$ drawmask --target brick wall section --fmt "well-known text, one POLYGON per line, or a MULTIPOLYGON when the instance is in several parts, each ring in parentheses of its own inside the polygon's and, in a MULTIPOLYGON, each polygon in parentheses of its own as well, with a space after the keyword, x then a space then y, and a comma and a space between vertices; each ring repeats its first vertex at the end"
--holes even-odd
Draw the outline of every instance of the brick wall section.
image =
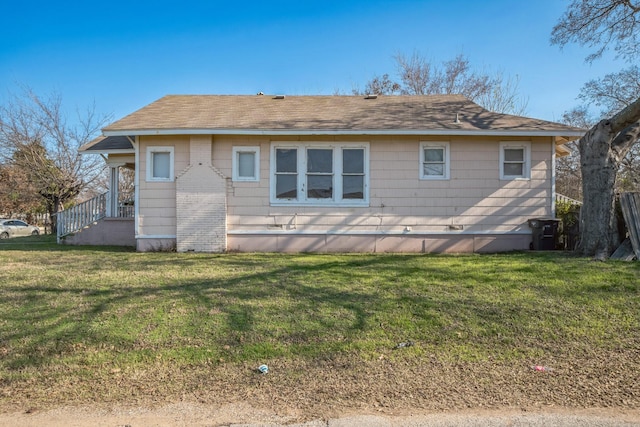
POLYGON ((176 183, 176 213, 177 217, 176 248, 178 252, 194 251, 199 252, 225 252, 227 243, 226 210, 227 179, 215 168, 211 164, 211 147, 212 141, 210 136, 191 136, 190 141, 190 165, 177 176, 176 183))

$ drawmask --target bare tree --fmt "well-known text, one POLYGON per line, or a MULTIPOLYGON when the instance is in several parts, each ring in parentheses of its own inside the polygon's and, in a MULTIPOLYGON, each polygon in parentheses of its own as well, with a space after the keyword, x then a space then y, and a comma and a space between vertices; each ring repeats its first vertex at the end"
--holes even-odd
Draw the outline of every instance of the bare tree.
POLYGON ((596 50, 585 58, 589 63, 600 57, 611 45, 618 56, 632 62, 640 52, 640 41, 638 37, 639 22, 636 15, 640 12, 640 3, 632 0, 573 0, 553 29, 551 35, 551 43, 562 47, 570 43, 576 43, 596 50))
MULTIPOLYGON (((561 194, 577 200, 582 200, 582 179, 580 163, 579 147, 575 140, 564 145, 572 152, 569 155, 558 158, 556 162, 556 191, 561 194)), ((588 129, 598 121, 591 116, 587 106, 579 106, 563 114, 562 122, 568 125, 579 128, 588 129)))
MULTIPOLYGON (((640 97, 640 68, 635 65, 616 73, 607 74, 602 78, 589 81, 583 87, 579 96, 584 102, 598 106, 603 107, 602 117, 610 117, 628 106, 640 97)), ((640 187, 640 144, 634 144, 621 162, 616 184, 616 191, 638 191, 640 187)))
MULTIPOLYGON (((526 109, 527 102, 518 93, 518 80, 504 77, 502 73, 497 73, 493 75, 475 72, 470 65, 469 60, 462 55, 457 56, 451 60, 443 62, 442 66, 435 65, 416 51, 410 57, 400 53, 394 56, 399 82, 393 81, 387 73, 380 77, 376 76, 367 82, 364 93, 390 95, 399 94, 408 95, 461 94, 492 111, 515 114, 523 114, 526 109)), ((356 89, 353 94, 362 93, 356 89)))
POLYGON ((619 72, 608 74, 601 78, 592 80, 586 83, 583 87, 578 98, 590 105, 602 107, 601 116, 608 117, 613 115, 629 105, 640 96, 640 68, 634 65, 619 72))
POLYGON ((94 107, 90 108, 83 114, 78 114, 77 124, 69 125, 63 112, 61 96, 55 94, 43 99, 28 88, 22 88, 21 95, 12 95, 9 102, 0 107, 0 160, 5 164, 9 164, 22 169, 45 203, 53 221, 53 228, 55 232, 55 215, 67 203, 73 201, 84 188, 96 178, 104 166, 101 159, 90 156, 79 156, 78 151, 80 146, 90 141, 108 121, 109 117, 97 117, 94 107))
POLYGON ((497 82, 497 78, 484 74, 479 74, 473 71, 467 58, 460 54, 453 59, 444 62, 444 69, 436 72, 434 76, 433 93, 456 94, 461 94, 473 100, 477 100, 481 96, 490 93, 492 89, 497 82))
MULTIPOLYGON (((367 94, 392 95, 401 93, 401 87, 398 83, 391 81, 388 74, 385 74, 380 77, 375 75, 370 81, 368 81, 365 87, 364 93, 367 94)), ((355 94, 360 94, 356 88, 354 91, 355 94)))
MULTIPOLYGON (((599 121, 590 115, 588 106, 597 106, 602 108, 600 119, 610 117, 627 106, 640 97, 640 67, 632 66, 619 72, 608 74, 601 78, 589 81, 582 88, 578 97, 585 104, 564 114, 562 122, 578 127, 589 128, 599 121)), ((640 191, 640 144, 634 144, 621 162, 615 191, 640 191)), ((575 178, 580 177, 579 170, 579 157, 572 155, 558 159, 557 166, 557 185, 558 191, 573 198, 581 198, 582 190, 579 191, 579 197, 571 195, 576 189, 575 182, 582 183, 580 178, 577 182, 575 178)), ((579 152, 576 145, 571 142, 570 146, 575 145, 575 153, 579 152)))
POLYGON ((436 81, 437 77, 432 72, 432 68, 431 63, 414 51, 411 57, 407 57, 403 54, 398 54, 394 56, 398 73, 402 82, 401 91, 403 94, 418 95, 423 95, 439 93, 435 86, 437 85, 436 81))
POLYGON ((579 248, 583 254, 593 256, 598 259, 606 259, 619 243, 616 231, 615 200, 615 191, 619 170, 623 160, 640 135, 640 98, 611 118, 601 120, 586 133, 579 141, 581 164, 583 196, 583 205, 581 219, 581 239, 579 248))
POLYGON ((494 76, 490 86, 487 91, 479 94, 474 100, 485 108, 490 111, 519 115, 525 115, 528 104, 528 100, 520 95, 518 90, 519 82, 519 77, 505 77, 501 72, 494 76))
MULTIPOLYGON (((640 136, 640 99, 633 89, 637 82, 625 86, 629 92, 613 90, 622 87, 621 80, 637 78, 637 70, 633 66, 628 71, 609 75, 602 79, 588 83, 580 96, 589 99, 597 99, 606 108, 605 112, 611 118, 599 120, 578 142, 581 166, 583 201, 579 250, 585 255, 593 256, 597 259, 606 259, 618 243, 618 237, 615 210, 615 192, 620 183, 625 159, 634 158, 630 153, 640 136), (616 115, 611 112, 623 108, 616 115)), ((640 29, 638 19, 639 5, 631 0, 573 0, 553 30, 551 36, 551 43, 563 46, 572 41, 596 50, 585 58, 589 62, 601 57, 608 48, 613 47, 618 56, 628 61, 636 59, 639 52, 638 36, 640 29)))

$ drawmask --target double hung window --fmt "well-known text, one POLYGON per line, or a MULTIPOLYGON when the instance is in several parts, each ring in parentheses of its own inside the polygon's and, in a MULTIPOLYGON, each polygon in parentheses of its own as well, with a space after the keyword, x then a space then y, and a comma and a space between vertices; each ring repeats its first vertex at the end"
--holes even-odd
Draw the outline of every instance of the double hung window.
POLYGON ((527 142, 502 142, 500 145, 500 179, 506 180, 517 179, 526 179, 530 178, 530 144, 527 142))
POLYGON ((420 161, 420 178, 426 180, 432 179, 439 180, 444 180, 449 179, 450 168, 449 153, 449 142, 421 142, 420 161))
POLYGON ((271 204, 342 205, 366 205, 368 201, 368 145, 341 144, 323 145, 317 144, 274 144, 272 148, 272 171, 271 204))

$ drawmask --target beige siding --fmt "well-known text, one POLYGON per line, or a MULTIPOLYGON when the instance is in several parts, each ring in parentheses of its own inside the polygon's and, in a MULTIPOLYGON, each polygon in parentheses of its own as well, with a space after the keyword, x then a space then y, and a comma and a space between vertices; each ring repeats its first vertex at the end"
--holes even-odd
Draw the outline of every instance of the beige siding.
MULTIPOLYGON (((385 137, 326 137, 212 136, 211 164, 220 178, 226 181, 228 249, 252 250, 393 251, 420 251, 457 252, 526 248, 530 239, 527 219, 551 215, 552 138, 509 138, 509 141, 529 141, 531 149, 531 178, 526 180, 499 180, 500 139, 491 137, 422 138, 413 136, 385 137), (271 141, 361 142, 369 143, 369 206, 363 207, 273 206, 269 202, 271 141), (420 141, 448 141, 450 149, 450 180, 421 180, 419 159, 420 141), (244 146, 260 147, 260 182, 232 182, 232 148, 244 146)), ((162 239, 176 235, 176 182, 146 182, 146 148, 150 146, 173 146, 175 159, 174 172, 177 177, 192 163, 209 154, 205 146, 190 154, 190 136, 150 136, 140 138, 139 165, 139 202, 138 233, 151 244, 153 238, 162 239)))
POLYGON ((188 136, 141 136, 139 140, 139 145, 138 198, 138 216, 137 233, 139 237, 168 236, 176 236, 176 189, 175 180, 168 182, 147 182, 147 147, 165 146, 174 148, 174 175, 178 175, 188 164, 189 157, 188 152, 189 140, 188 136))
MULTIPOLYGON (((368 142, 370 146, 369 206, 352 208, 296 206, 276 207, 269 204, 269 163, 271 140, 267 137, 216 137, 214 145, 214 165, 224 173, 230 175, 231 149, 237 145, 261 146, 261 179, 259 183, 232 183, 228 201, 228 225, 230 233, 285 231, 291 233, 335 232, 365 233, 450 233, 450 225, 462 225, 464 233, 530 233, 526 220, 533 217, 549 216, 551 212, 551 186, 552 138, 508 138, 509 141, 529 141, 531 146, 531 179, 508 181, 499 179, 500 139, 492 137, 421 138, 417 137, 341 137, 287 138, 293 141, 307 141, 368 142), (419 180, 419 157, 420 141, 449 141, 451 161, 450 180, 419 180)), ((277 141, 286 140, 278 136, 277 141)))

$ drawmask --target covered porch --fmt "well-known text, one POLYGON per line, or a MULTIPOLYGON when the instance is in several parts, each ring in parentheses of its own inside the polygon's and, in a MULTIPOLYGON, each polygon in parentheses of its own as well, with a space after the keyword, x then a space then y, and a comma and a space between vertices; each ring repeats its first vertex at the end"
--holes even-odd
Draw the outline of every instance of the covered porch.
POLYGON ((96 245, 135 246, 136 193, 134 188, 135 160, 134 139, 130 137, 99 137, 80 149, 80 154, 97 154, 102 156, 106 163, 108 170, 108 190, 90 199, 57 213, 57 237, 58 243, 77 245, 96 245))

